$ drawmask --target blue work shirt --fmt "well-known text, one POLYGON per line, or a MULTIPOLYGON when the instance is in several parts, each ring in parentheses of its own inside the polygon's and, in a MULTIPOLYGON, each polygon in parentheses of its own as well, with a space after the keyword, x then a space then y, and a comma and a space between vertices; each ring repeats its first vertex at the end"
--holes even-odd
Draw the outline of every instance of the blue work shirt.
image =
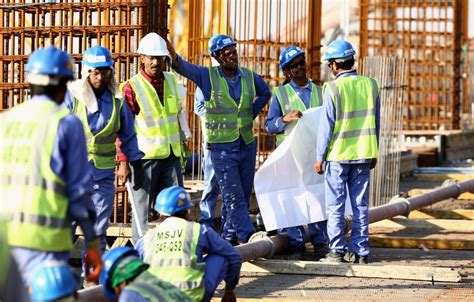
MULTIPOLYGON (((323 103, 318 132, 317 145, 317 150, 316 161, 322 161, 325 159, 333 134, 335 122, 335 108, 328 88, 324 90, 323 103)), ((376 109, 375 116, 377 144, 379 140, 380 120, 380 96, 378 96, 376 100, 375 109, 376 109)), ((356 70, 352 70, 348 71, 342 72, 336 76, 336 79, 352 76, 352 77, 357 76, 356 70)), ((350 163, 354 164, 371 162, 371 159, 362 159, 358 160, 354 160, 340 161, 340 163, 350 163)))
MULTIPOLYGON (((121 149, 127 157, 129 161, 133 161, 140 160, 145 154, 139 150, 134 125, 134 118, 129 107, 125 104, 121 106, 120 117, 120 128, 117 133, 118 137, 121 142, 121 149)), ((98 107, 98 111, 94 113, 90 113, 87 109, 87 118, 90 130, 94 135, 101 131, 108 123, 111 117, 113 109, 112 95, 110 90, 106 89, 102 96, 97 97, 98 107)), ((92 171, 93 179, 98 180, 106 178, 114 175, 114 169, 99 169, 95 167, 93 161, 89 161, 92 171)), ((71 110, 73 106, 73 98, 71 94, 66 99, 66 106, 71 110)))
MULTIPOLYGON (((178 67, 174 71, 193 81, 202 91, 205 101, 209 101, 211 95, 212 87, 209 74, 209 71, 207 67, 192 64, 186 61, 179 56, 177 56, 178 67)), ((253 111, 253 118, 257 117, 263 108, 268 102, 271 97, 271 93, 267 85, 259 75, 253 72, 256 97, 253 101, 252 105, 253 111)), ((235 77, 231 79, 226 76, 219 66, 219 73, 227 82, 229 89, 229 94, 234 101, 238 104, 240 103, 241 89, 240 80, 243 76, 239 68, 235 77)), ((240 139, 230 143, 226 143, 224 144, 230 147, 240 145, 243 139, 240 135, 240 139)))
MULTIPOLYGON (((68 216, 71 221, 77 221, 85 235, 86 240, 90 240, 96 237, 94 228, 95 218, 95 208, 90 197, 92 193, 91 178, 91 173, 90 168, 87 164, 87 151, 84 130, 81 122, 74 114, 69 114, 59 121, 57 136, 54 143, 50 166, 53 172, 61 178, 66 183, 66 195, 69 201, 68 216)), ((29 101, 52 101, 49 97, 45 95, 35 96, 29 101)))
MULTIPOLYGON (((272 134, 281 133, 283 132, 287 124, 283 122, 283 114, 281 110, 281 107, 276 95, 274 95, 272 99, 267 117, 265 121, 265 127, 268 133, 272 134)), ((310 80, 304 87, 300 86, 292 80, 286 85, 290 85, 292 87, 308 109, 310 106, 312 87, 312 83, 310 80)))
MULTIPOLYGON (((223 239, 211 228, 204 224, 200 224, 200 234, 196 251, 197 261, 200 262, 204 262, 203 255, 219 255, 225 257, 228 263, 228 268, 227 273, 224 279, 226 283, 226 287, 233 290, 237 286, 239 279, 242 260, 239 252, 227 241, 223 239)), ((143 237, 136 242, 135 248, 143 260, 144 257, 144 248, 143 237)))

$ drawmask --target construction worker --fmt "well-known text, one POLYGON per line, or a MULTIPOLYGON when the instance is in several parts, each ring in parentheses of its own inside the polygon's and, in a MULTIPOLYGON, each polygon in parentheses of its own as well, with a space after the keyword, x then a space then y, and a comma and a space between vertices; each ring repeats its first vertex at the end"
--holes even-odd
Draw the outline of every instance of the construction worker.
POLYGON ((29 84, 32 98, 1 114, 0 136, 2 140, 1 153, 1 187, 2 195, 0 207, 8 218, 8 241, 12 248, 12 252, 25 282, 29 285, 31 274, 38 265, 49 260, 67 261, 72 247, 71 222, 77 222, 84 234, 87 250, 85 260, 86 268, 94 267, 94 271, 85 277, 90 281, 97 281, 102 264, 98 240, 94 231, 95 209, 90 197, 90 186, 91 174, 87 159, 86 142, 82 124, 76 116, 69 114, 69 110, 62 106, 67 90, 67 82, 74 78, 74 63, 69 54, 55 47, 38 48, 31 54, 26 65, 26 80, 29 84))
POLYGON ((247 68, 239 67, 238 55, 235 42, 230 36, 220 34, 212 37, 209 42, 209 51, 214 59, 220 64, 216 67, 207 67, 194 65, 177 56, 172 46, 168 43, 173 61, 173 66, 178 73, 193 81, 202 90, 205 101, 205 111, 206 140, 210 149, 212 164, 222 192, 223 204, 226 210, 226 220, 223 224, 222 237, 236 244, 235 237, 242 243, 246 243, 255 230, 248 214, 249 203, 252 191, 255 171, 256 157, 256 145, 253 133, 253 120, 260 112, 267 103, 271 96, 271 92, 261 77, 247 68))
POLYGON ((132 241, 135 242, 147 232, 149 207, 161 190, 174 185, 183 185, 183 179, 180 158, 182 154, 182 147, 179 130, 178 115, 181 108, 179 101, 178 85, 176 75, 171 72, 166 72, 171 58, 164 39, 155 33, 150 33, 141 39, 137 52, 141 55, 140 60, 142 67, 139 73, 121 85, 124 98, 135 116, 135 128, 137 135, 139 147, 145 154, 142 160, 145 172, 144 182, 142 188, 131 193, 134 204, 132 208, 132 241))
POLYGON ((223 279, 226 283, 225 294, 221 301, 236 301, 234 290, 238 283, 242 258, 235 248, 222 238, 211 228, 204 224, 200 224, 189 220, 190 210, 193 206, 188 193, 181 187, 174 186, 161 191, 157 198, 155 209, 164 219, 156 228, 151 230, 139 241, 135 247, 144 261, 150 264, 150 272, 160 279, 167 281, 181 289, 196 301, 210 301, 216 288, 223 279))
POLYGON ((100 240, 100 249, 103 254, 106 244, 106 234, 110 217, 112 213, 115 193, 115 162, 116 148, 115 143, 117 136, 121 142, 121 149, 127 156, 132 167, 134 183, 134 190, 139 189, 143 183, 144 173, 141 160, 144 154, 138 148, 136 133, 134 127, 134 118, 128 106, 123 105, 119 88, 114 76, 114 63, 109 49, 99 46, 95 46, 84 51, 82 62, 81 78, 69 85, 69 90, 73 97, 66 100, 66 106, 82 121, 88 144, 88 157, 93 179, 93 191, 92 198, 96 211, 97 218, 95 228, 100 240))
MULTIPOLYGON (((207 147, 204 115, 205 111, 204 102, 204 97, 200 88, 198 86, 195 91, 194 102, 194 113, 199 116, 201 120, 202 140, 203 162, 203 169, 204 187, 201 198, 200 203, 201 216, 200 217, 200 223, 204 223, 215 229, 215 214, 218 197, 220 190, 215 174, 210 156, 210 153, 207 147)), ((225 221, 225 208, 222 206, 222 217, 224 217, 221 221, 225 221)))
POLYGON ((29 290, 30 292, 30 299, 35 302, 56 301, 66 301, 71 302, 78 301, 78 292, 80 285, 79 278, 72 270, 67 263, 56 261, 49 261, 38 267, 32 277, 32 283, 29 290))
POLYGON ((321 174, 325 173, 325 195, 328 220, 328 231, 330 253, 320 261, 329 262, 344 262, 344 255, 348 252, 353 253, 354 257, 350 257, 353 262, 363 264, 368 263, 369 248, 368 227, 368 218, 370 171, 377 164, 378 150, 379 120, 380 109, 379 88, 376 80, 359 75, 353 68, 355 51, 349 42, 341 40, 335 40, 329 44, 323 59, 328 65, 336 79, 325 84, 323 90, 324 100, 318 132, 317 156, 314 168, 317 173, 321 174), (344 210, 348 193, 353 213, 353 220, 349 248, 346 243, 344 231, 345 227, 344 210))
MULTIPOLYGON (((280 55, 279 64, 286 78, 290 80, 288 83, 274 88, 273 95, 274 95, 265 124, 266 131, 272 134, 276 134, 277 146, 281 143, 292 130, 297 121, 302 115, 302 111, 321 106, 322 102, 322 96, 321 87, 316 85, 307 77, 306 70, 306 60, 304 51, 296 46, 289 46, 282 51, 280 55)), ((315 256, 319 259, 325 257, 328 251, 327 246, 326 221, 308 224, 311 241, 314 247, 315 256)), ((288 253, 298 257, 306 251, 305 242, 305 230, 303 226, 285 228, 279 231, 287 232, 289 239, 288 253)))
POLYGON ((118 299, 119 302, 126 302, 130 301, 139 302, 143 302, 158 301, 163 302, 180 301, 187 302, 193 300, 178 288, 167 282, 157 278, 148 271, 149 265, 143 262, 140 258, 136 250, 128 247, 116 247, 105 253, 103 258, 104 268, 101 273, 100 278, 104 291, 106 297, 114 300, 118 299))

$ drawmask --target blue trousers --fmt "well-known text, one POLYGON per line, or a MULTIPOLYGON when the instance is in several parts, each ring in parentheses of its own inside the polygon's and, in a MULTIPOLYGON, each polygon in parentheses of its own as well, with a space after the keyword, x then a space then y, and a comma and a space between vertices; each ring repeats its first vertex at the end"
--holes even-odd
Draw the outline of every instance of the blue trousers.
POLYGON ((201 215, 200 220, 201 223, 205 223, 214 228, 214 223, 217 200, 220 190, 218 182, 215 176, 210 154, 210 150, 207 149, 207 144, 203 144, 203 154, 204 156, 203 161, 204 183, 204 188, 201 199, 200 204, 201 215))
POLYGON ((202 301, 211 301, 215 291, 220 282, 224 280, 228 267, 228 263, 225 257, 219 255, 215 255, 211 254, 206 257, 203 261, 206 263, 204 277, 205 293, 202 301))
POLYGON ((249 203, 252 191, 255 171, 256 153, 256 145, 255 141, 247 145, 241 138, 237 142, 218 144, 212 144, 211 153, 211 158, 217 180, 222 191, 223 205, 226 214, 221 236, 227 240, 231 240, 236 236, 239 241, 246 243, 250 235, 255 232, 254 228, 248 213, 249 203))
POLYGON ((369 189, 370 179, 370 163, 352 164, 343 164, 336 162, 327 162, 325 174, 325 193, 328 221, 327 229, 329 240, 329 247, 333 252, 344 253, 349 250, 361 256, 369 255, 370 251, 369 247, 368 228, 369 189), (353 215, 353 219, 350 243, 349 247, 347 246, 344 233, 345 225, 344 215, 345 209, 345 202, 347 198, 347 194, 349 194, 353 215))
MULTIPOLYGON (((308 224, 308 229, 310 237, 311 242, 314 246, 321 243, 327 243, 328 239, 327 232, 327 221, 321 221, 314 223, 308 224)), ((301 247, 305 245, 305 230, 303 226, 297 226, 295 227, 289 227, 278 231, 281 232, 286 232, 289 240, 288 245, 289 248, 297 248, 301 247)))

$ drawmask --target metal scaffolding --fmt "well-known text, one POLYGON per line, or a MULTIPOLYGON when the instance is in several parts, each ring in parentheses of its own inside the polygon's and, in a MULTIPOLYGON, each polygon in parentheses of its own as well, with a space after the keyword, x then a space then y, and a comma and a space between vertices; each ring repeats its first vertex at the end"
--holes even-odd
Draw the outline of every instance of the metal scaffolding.
POLYGON ((467 0, 399 0, 395 1, 379 0, 361 0, 360 45, 361 56, 374 55, 394 55, 408 58, 408 96, 404 111, 404 119, 403 128, 408 133, 416 134, 431 133, 435 131, 460 129, 461 91, 461 45, 465 43, 467 24, 467 0))

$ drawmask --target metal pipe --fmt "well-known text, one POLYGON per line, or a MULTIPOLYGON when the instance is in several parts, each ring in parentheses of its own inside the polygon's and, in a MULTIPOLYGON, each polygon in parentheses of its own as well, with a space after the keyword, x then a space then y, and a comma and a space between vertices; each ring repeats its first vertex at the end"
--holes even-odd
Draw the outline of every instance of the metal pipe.
MULTIPOLYGON (((370 223, 401 215, 407 215, 410 211, 424 207, 449 198, 455 198, 465 192, 474 192, 474 179, 470 179, 462 182, 437 189, 430 192, 406 199, 402 199, 385 205, 373 208, 369 212, 369 221, 370 223)), ((275 254, 284 252, 288 244, 288 239, 286 235, 278 235, 269 237, 265 235, 265 232, 260 232, 252 236, 249 243, 237 246, 235 247, 240 253, 244 262, 261 258, 268 258, 275 254)), ((104 298, 101 285, 96 287, 85 289, 79 291, 79 298, 85 301, 108 301, 104 298)), ((309 236, 305 237, 308 241, 309 236)))

